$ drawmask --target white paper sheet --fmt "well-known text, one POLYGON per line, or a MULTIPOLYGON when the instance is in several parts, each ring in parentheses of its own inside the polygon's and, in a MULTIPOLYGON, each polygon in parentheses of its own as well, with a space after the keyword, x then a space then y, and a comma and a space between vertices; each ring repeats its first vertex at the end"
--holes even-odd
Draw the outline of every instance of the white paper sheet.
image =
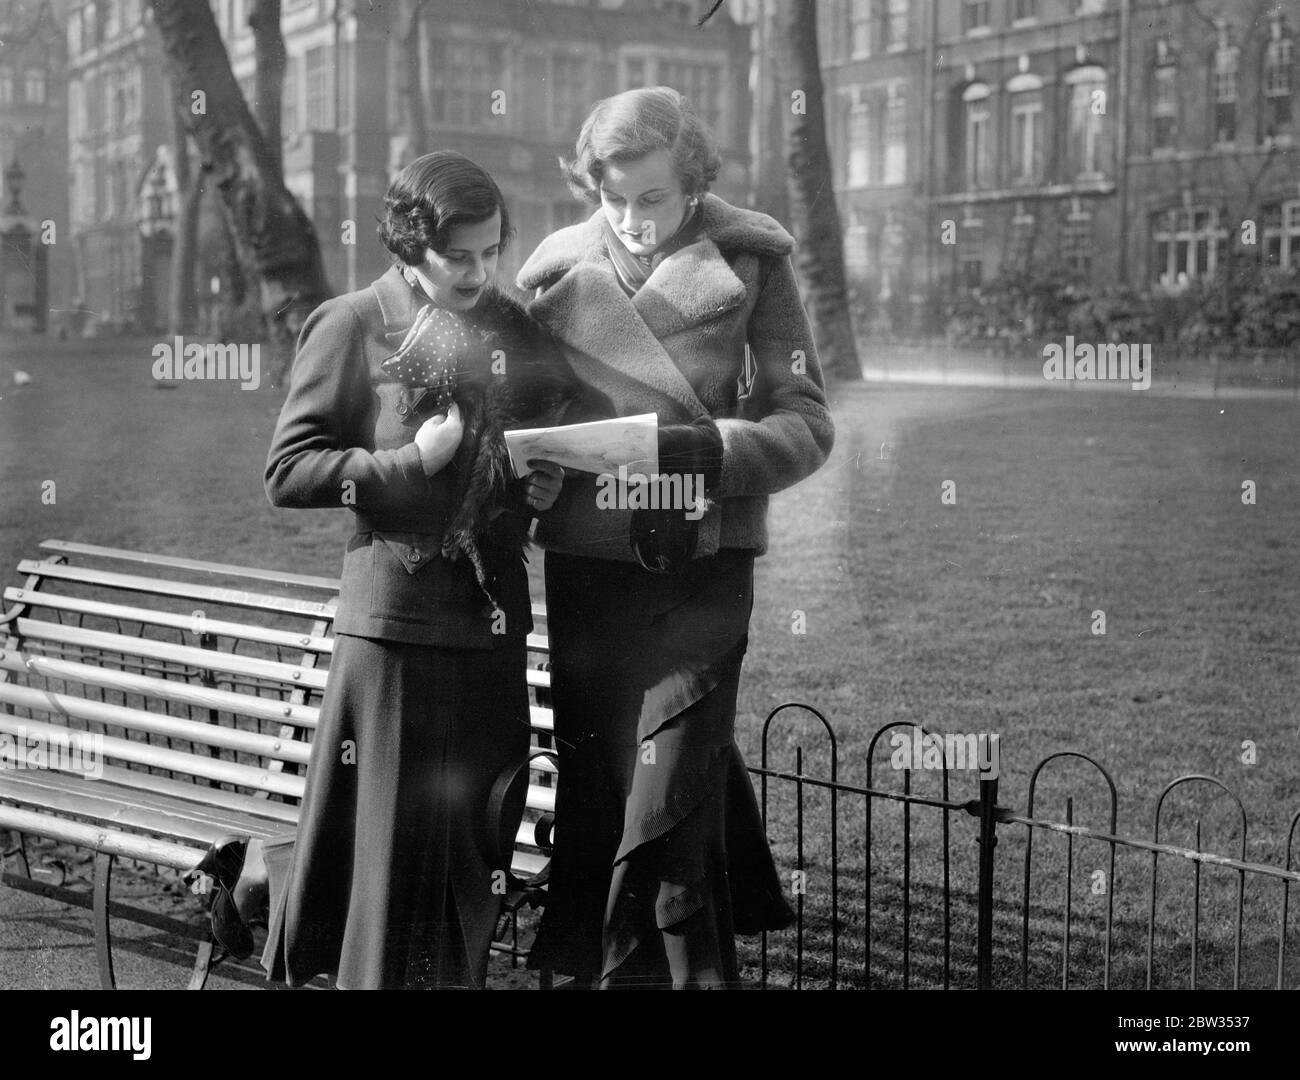
POLYGON ((531 460, 549 460, 567 469, 599 474, 607 473, 616 475, 620 467, 626 467, 630 473, 657 473, 657 415, 651 413, 572 425, 505 431, 505 437, 515 475, 524 477, 530 470, 527 463, 531 460))

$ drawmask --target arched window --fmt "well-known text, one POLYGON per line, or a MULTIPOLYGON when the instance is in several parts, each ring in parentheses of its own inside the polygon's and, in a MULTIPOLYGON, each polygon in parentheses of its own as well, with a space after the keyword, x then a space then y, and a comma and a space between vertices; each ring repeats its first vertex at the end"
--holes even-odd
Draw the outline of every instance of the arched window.
POLYGON ((1038 184, 1043 178, 1043 147, 1044 139, 1042 78, 1026 72, 1016 75, 1007 82, 1006 88, 1010 102, 1010 153, 1011 179, 1014 184, 1038 184))
POLYGON ((989 186, 991 179, 990 126, 990 91, 987 84, 977 82, 967 86, 961 94, 963 129, 962 134, 963 166, 962 175, 964 190, 975 190, 989 186))
POLYGON ((1100 178, 1106 169, 1102 152, 1108 103, 1107 96, 1107 74, 1104 68, 1094 65, 1087 65, 1070 69, 1063 78, 1068 88, 1069 104, 1067 160, 1071 176, 1077 178, 1100 178))

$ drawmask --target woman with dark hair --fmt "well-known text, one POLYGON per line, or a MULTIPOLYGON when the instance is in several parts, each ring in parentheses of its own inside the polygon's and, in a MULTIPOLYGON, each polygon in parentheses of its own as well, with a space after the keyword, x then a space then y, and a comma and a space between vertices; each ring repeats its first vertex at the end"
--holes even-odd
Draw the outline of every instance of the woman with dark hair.
POLYGON ((584 392, 581 419, 657 413, 660 499, 656 509, 612 509, 599 477, 572 475, 536 532, 544 546, 555 731, 561 754, 550 893, 530 965, 575 974, 580 985, 720 988, 740 983, 733 933, 782 928, 792 917, 768 849, 750 780, 733 738, 738 687, 752 604, 754 558, 765 551, 767 498, 817 470, 830 452, 834 434, 812 336, 790 265, 793 239, 775 220, 707 194, 720 162, 710 133, 678 92, 662 87, 627 92, 597 103, 582 127, 567 175, 577 194, 598 207, 589 220, 548 236, 523 266, 518 284, 537 293, 528 310, 557 337, 584 392), (661 495, 701 485, 706 505, 664 507, 661 495))
MULTIPOLYGON (((270 932, 263 959, 271 978, 297 985, 326 972, 340 988, 482 987, 502 890, 487 807, 494 782, 525 760, 530 739, 524 639, 533 626, 522 552, 532 515, 548 509, 559 491, 562 469, 540 461, 523 480, 512 480, 501 430, 511 424, 553 422, 564 401, 568 370, 543 331, 490 283, 511 228, 500 190, 484 170, 462 155, 439 151, 408 164, 390 186, 379 237, 396 259, 393 267, 369 287, 322 303, 304 324, 264 478, 270 502, 281 507, 347 507, 357 520, 344 560, 335 639, 287 881, 272 879, 270 932)), ((522 804, 501 827, 513 836, 522 804)), ((235 898, 247 902, 250 889, 242 882, 235 898)))

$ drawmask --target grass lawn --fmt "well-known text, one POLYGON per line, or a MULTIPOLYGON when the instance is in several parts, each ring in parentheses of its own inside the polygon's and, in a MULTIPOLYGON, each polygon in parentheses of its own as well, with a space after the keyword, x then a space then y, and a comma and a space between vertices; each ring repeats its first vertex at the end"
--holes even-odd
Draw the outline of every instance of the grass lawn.
MULTIPOLYGON (((1248 817, 1247 858, 1280 865, 1290 818, 1300 807, 1300 745, 1294 701, 1300 622, 1300 573, 1294 558, 1300 515, 1300 410, 1288 399, 1231 403, 1111 393, 898 388, 856 384, 833 391, 840 436, 831 462, 812 479, 772 499, 770 553, 761 560, 737 732, 751 764, 758 764, 762 718, 781 701, 802 700, 826 713, 839 738, 839 779, 865 784, 867 742, 881 724, 913 720, 935 730, 1001 735, 999 805, 1024 812, 1032 768, 1054 751, 1081 750, 1109 769, 1118 789, 1118 832, 1148 838, 1162 785, 1187 772, 1217 776, 1241 799, 1248 817), (1255 505, 1242 504, 1244 480, 1255 481, 1255 505), (1255 744, 1255 765, 1242 764, 1243 740, 1255 744), (955 505, 940 501, 945 480, 955 485, 955 505), (1095 611, 1105 612, 1105 635, 1094 634, 1095 611)), ((351 516, 337 511, 275 511, 262 494, 261 469, 283 393, 223 383, 154 387, 149 343, 108 342, 0 351, 0 561, 8 568, 53 537, 336 575, 351 516), (8 373, 19 366, 35 379, 15 390, 8 373)), ((1121 852, 1112 881, 1104 844, 1075 841, 1071 890, 1074 981, 1100 985, 1098 937, 1108 894, 1114 893, 1117 947, 1112 985, 1139 985, 1143 978, 1150 856, 1121 852)), ((903 954, 902 812, 896 803, 875 803, 872 847, 873 985, 899 985, 903 954)), ((935 984, 941 955, 939 814, 912 810, 912 984, 935 984)), ((1059 982, 1065 841, 1039 833, 1034 842, 1030 962, 1033 983, 1059 982)), ((840 800, 842 944, 846 981, 862 982, 864 857, 862 800, 840 800)), ((1156 985, 1185 984, 1190 954, 1191 863, 1161 859, 1156 985)), ((807 971, 824 971, 828 946, 829 834, 825 794, 806 792, 807 971)), ((999 984, 1018 984, 1023 828, 999 831, 996 959, 999 984)), ((954 983, 973 982, 974 818, 951 814, 954 983)), ((1104 780, 1068 760, 1040 778, 1034 815, 1064 821, 1070 796, 1074 822, 1105 827, 1104 780)), ((1235 900, 1235 876, 1203 869, 1201 982, 1223 986, 1231 976, 1231 932, 1225 913, 1235 900)), ((1176 793, 1163 821, 1161 839, 1190 843, 1197 812, 1205 848, 1235 855, 1241 839, 1225 796, 1194 803, 1176 793)), ((1267 985, 1276 957, 1278 887, 1248 884, 1243 984, 1267 985)), ((795 741, 803 739, 806 774, 828 775, 825 745, 805 720, 785 716, 769 738, 770 765, 792 770, 795 741)), ((771 832, 785 873, 795 865, 793 792, 773 787, 771 832)), ((885 744, 875 752, 873 786, 902 788, 885 744)), ((972 776, 952 774, 952 798, 975 798, 972 776)), ((913 775, 913 789, 938 795, 939 775, 913 775)), ((779 954, 793 935, 773 936, 779 954)))

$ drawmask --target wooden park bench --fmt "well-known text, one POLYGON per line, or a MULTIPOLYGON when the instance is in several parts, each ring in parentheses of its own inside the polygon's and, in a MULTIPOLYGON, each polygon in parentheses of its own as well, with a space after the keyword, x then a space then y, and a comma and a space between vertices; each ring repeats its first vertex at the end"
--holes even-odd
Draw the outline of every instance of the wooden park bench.
MULTIPOLYGON (((183 873, 194 869, 216 840, 231 835, 266 838, 295 829, 313 734, 331 655, 339 580, 51 540, 41 543, 42 558, 19 562, 22 585, 5 588, 0 626, 0 842, 6 829, 17 838, 0 856, 4 884, 91 909, 101 984, 115 988, 110 917, 124 918, 198 942, 190 989, 202 989, 216 954, 208 927, 114 900, 109 889, 115 861, 126 858, 183 873), (29 859, 25 837, 38 837, 94 851, 90 889, 44 879, 29 859)), ((519 958, 518 915, 523 906, 542 902, 554 809, 554 782, 544 609, 534 609, 539 631, 529 637, 534 757, 514 782, 527 784, 527 810, 510 855, 513 879, 495 947, 519 958)))

